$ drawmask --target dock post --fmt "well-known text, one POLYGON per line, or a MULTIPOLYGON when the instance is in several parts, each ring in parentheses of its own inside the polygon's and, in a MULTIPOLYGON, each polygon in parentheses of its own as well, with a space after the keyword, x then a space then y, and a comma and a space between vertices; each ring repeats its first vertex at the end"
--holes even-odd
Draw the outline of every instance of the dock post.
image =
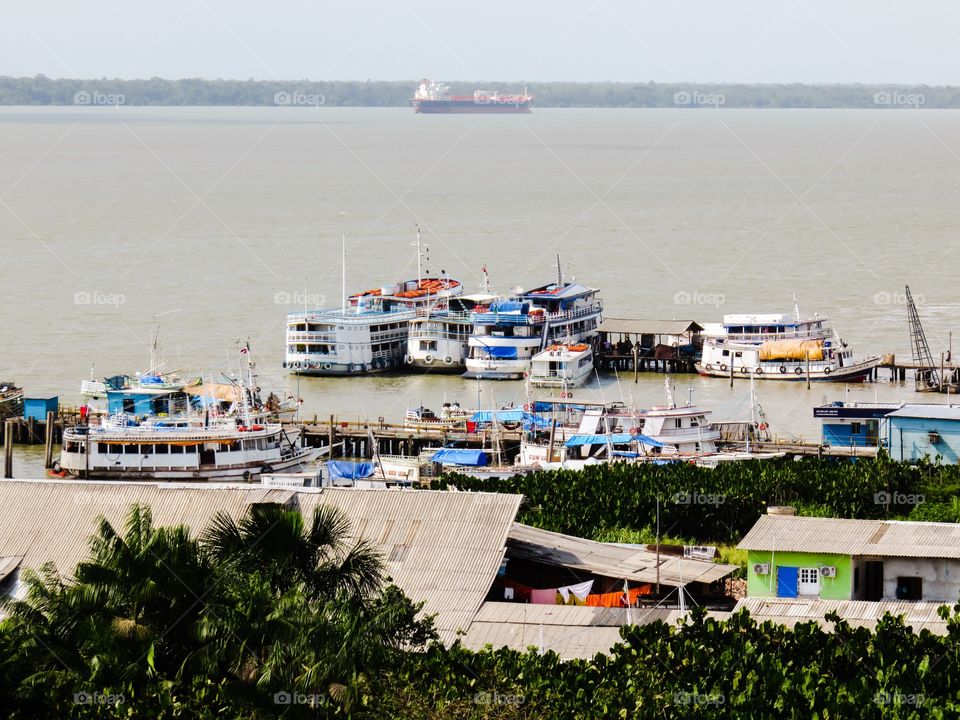
POLYGON ((635 384, 638 383, 639 367, 639 338, 638 342, 634 345, 633 350, 634 380, 635 384))
POLYGON ((53 467, 53 451, 55 432, 55 414, 53 410, 46 413, 45 432, 45 468, 49 469, 53 467))
POLYGON ((334 450, 333 449, 335 441, 335 422, 334 415, 331 414, 329 418, 328 433, 328 458, 332 459, 334 450))
POLYGON ((14 426, 15 420, 9 418, 5 421, 4 446, 4 478, 8 479, 13 477, 13 455, 14 433, 14 426))
POLYGON ((36 418, 32 416, 27 419, 27 444, 37 444, 36 425, 36 418))
POLYGON ((733 388, 734 384, 733 355, 730 355, 730 364, 729 369, 730 371, 729 376, 729 388, 733 388))
POLYGON ((807 390, 811 389, 810 364, 810 357, 809 350, 806 354, 806 378, 807 390))

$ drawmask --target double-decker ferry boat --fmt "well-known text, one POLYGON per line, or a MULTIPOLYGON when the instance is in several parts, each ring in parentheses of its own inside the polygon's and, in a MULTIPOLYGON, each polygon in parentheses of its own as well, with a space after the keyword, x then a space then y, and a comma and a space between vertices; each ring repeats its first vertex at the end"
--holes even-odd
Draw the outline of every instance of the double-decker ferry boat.
POLYGON ((706 335, 701 360, 696 366, 699 373, 708 376, 750 378, 786 381, 806 381, 860 382, 866 380, 880 362, 879 356, 855 360, 851 349, 830 326, 828 320, 817 315, 803 320, 797 307, 794 316, 786 314, 725 314, 720 330, 706 335))
POLYGON ((294 374, 313 375, 358 375, 403 367, 407 356, 410 324, 421 313, 446 311, 450 299, 462 294, 462 284, 442 273, 438 278, 421 272, 421 243, 419 228, 416 239, 418 271, 417 278, 372 289, 344 298, 341 308, 309 310, 289 313, 287 317, 285 368, 294 374))
POLYGON ((202 412, 194 412, 188 403, 186 414, 168 417, 136 416, 121 412, 102 419, 98 424, 88 424, 65 429, 58 470, 71 476, 86 479, 145 480, 210 480, 233 479, 256 480, 261 474, 287 470, 316 459, 320 449, 304 446, 298 429, 265 420, 266 407, 261 403, 248 347, 242 351, 248 359, 245 383, 233 382, 236 400, 227 415, 221 415, 217 405, 211 404, 202 412))
POLYGON ((496 294, 483 293, 450 298, 446 308, 436 309, 427 308, 417 311, 417 316, 409 321, 409 333, 405 363, 411 369, 435 372, 463 372, 468 352, 468 340, 473 331, 472 314, 478 307, 485 307, 499 298, 496 294))
POLYGON ((533 356, 554 344, 589 344, 597 335, 602 313, 602 305, 597 296, 598 290, 571 282, 564 282, 561 277, 556 283, 520 293, 510 301, 498 301, 483 309, 477 309, 472 316, 473 332, 468 341, 469 353, 464 377, 486 379, 520 379, 528 372, 533 356))

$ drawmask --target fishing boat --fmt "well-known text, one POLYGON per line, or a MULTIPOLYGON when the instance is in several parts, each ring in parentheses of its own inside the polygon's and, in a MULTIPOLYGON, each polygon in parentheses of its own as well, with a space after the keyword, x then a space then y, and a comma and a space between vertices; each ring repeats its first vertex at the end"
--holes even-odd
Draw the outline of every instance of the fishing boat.
POLYGON ((471 412, 463 409, 457 402, 444 402, 439 415, 430 409, 423 406, 407 409, 404 420, 404 427, 413 429, 424 430, 434 429, 439 430, 463 429, 471 416, 471 412))
POLYGON ((364 291, 347 297, 345 289, 341 308, 309 310, 288 313, 287 318, 285 366, 291 373, 306 375, 357 375, 402 368, 407 355, 410 324, 422 312, 445 311, 451 298, 462 295, 462 284, 443 273, 433 277, 423 271, 420 232, 418 228, 416 241, 418 270, 417 278, 364 291))
POLYGON ((721 327, 706 333, 701 360, 695 367, 701 375, 718 377, 753 378, 758 380, 860 382, 865 381, 882 361, 878 356, 855 360, 851 349, 830 325, 827 319, 815 314, 812 318, 803 319, 795 302, 795 314, 735 314, 725 315, 721 327))
POLYGON ((590 343, 597 336, 602 314, 602 305, 597 296, 598 290, 572 282, 565 282, 558 268, 558 282, 520 293, 510 300, 493 302, 488 308, 475 310, 472 320, 474 328, 468 342, 469 350, 464 377, 484 379, 519 379, 529 372, 532 358, 549 346, 562 343, 573 344, 590 343))
POLYGON ((433 372, 463 373, 468 351, 468 341, 473 329, 471 314, 479 308, 485 307, 499 298, 496 294, 482 293, 450 298, 445 307, 417 309, 417 316, 410 321, 405 362, 408 368, 433 372))
POLYGON ((529 379, 531 385, 541 387, 560 388, 565 391, 578 387, 588 380, 594 368, 592 347, 584 342, 579 344, 556 344, 550 346, 532 358, 529 379))
POLYGON ((20 417, 23 413, 23 390, 11 382, 0 382, 0 421, 13 417, 20 417))
POLYGON ((134 415, 119 412, 99 420, 97 424, 87 424, 65 429, 63 439, 63 447, 56 471, 83 479, 130 480, 256 480, 260 475, 296 468, 317 458, 320 449, 305 446, 299 430, 267 420, 255 380, 254 367, 247 345, 240 352, 248 358, 244 381, 230 383, 234 390, 233 399, 225 415, 218 411, 220 397, 198 414, 189 403, 185 414, 167 417, 134 415))

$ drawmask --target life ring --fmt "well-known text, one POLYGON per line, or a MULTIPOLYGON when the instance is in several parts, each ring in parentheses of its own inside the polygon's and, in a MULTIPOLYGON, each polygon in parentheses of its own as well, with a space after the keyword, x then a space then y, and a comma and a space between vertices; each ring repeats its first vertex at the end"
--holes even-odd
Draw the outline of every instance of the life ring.
MULTIPOLYGON (((722 371, 726 371, 728 368, 729 367, 725 364, 721 364, 720 366, 720 370, 722 371)), ((708 368, 709 370, 709 365, 708 368)))
POLYGON ((713 370, 713 366, 711 364, 707 364, 704 366, 707 371, 711 371, 713 370))
POLYGON ((798 367, 796 367, 794 371, 796 375, 801 375, 803 372, 802 368, 798 367))
POLYGON ((762 367, 757 366, 754 370, 754 374, 758 375, 762 375, 763 371, 762 367))
POLYGON ((768 428, 768 424, 764 422, 758 425, 758 429, 762 431, 764 431, 768 428))
POLYGON ((432 355, 428 354, 426 355, 425 355, 423 359, 425 364, 429 365, 433 363, 434 362, 434 358, 432 355))
POLYGON ((832 370, 829 366, 824 368, 823 373, 824 375, 828 375, 832 373, 832 370))
POLYGON ((744 366, 742 366, 740 370, 741 372, 741 373, 745 374, 748 373, 748 368, 744 366))
POLYGON ((447 365, 452 365, 453 363, 453 358, 450 356, 446 356, 444 359, 444 363, 447 365))
POLYGON ((298 361, 294 363, 294 365, 295 369, 299 370, 302 369, 302 363, 299 361, 298 361))
POLYGON ((779 372, 782 374, 786 373, 787 370, 785 366, 784 365, 780 365, 782 366, 779 366, 779 372))
POLYGON ((326 363, 322 365, 322 369, 325 370, 330 370, 332 366, 331 365, 330 363, 326 363))
POLYGON ((349 372, 357 372, 359 368, 356 364, 353 364, 349 365, 349 372))
POLYGON ((407 354, 404 359, 406 364, 411 364, 413 363, 413 359, 412 355, 407 354))
POLYGON ((530 410, 531 409, 529 404, 525 404, 523 407, 523 409, 525 412, 529 412, 530 410))
POLYGON ((640 429, 636 427, 631 427, 628 431, 630 435, 636 435, 640 434, 640 429))

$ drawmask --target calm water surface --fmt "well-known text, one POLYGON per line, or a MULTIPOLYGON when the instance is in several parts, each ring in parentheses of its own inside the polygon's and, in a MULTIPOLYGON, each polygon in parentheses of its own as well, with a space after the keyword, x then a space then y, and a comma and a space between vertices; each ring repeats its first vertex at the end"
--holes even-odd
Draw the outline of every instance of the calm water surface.
MULTIPOLYGON (((418 222, 430 247, 430 267, 463 279, 468 291, 479 287, 483 264, 499 292, 541 284, 555 278, 557 253, 568 276, 601 289, 608 316, 719 321, 724 312, 789 312, 796 292, 803 310, 829 316, 858 355, 909 352, 902 286, 912 285, 935 353, 946 348, 957 320, 956 249, 960 234, 960 115, 954 111, 540 110, 526 117, 418 116, 406 109, 262 108, 0 108, 0 352, 0 376, 18 381, 31 396, 60 395, 62 403, 75 404, 81 379, 145 368, 152 333, 159 324, 169 366, 214 377, 236 363, 236 340, 251 339, 264 387, 302 395, 305 414, 398 418, 409 405, 455 400, 487 408, 523 399, 523 383, 476 383, 439 376, 378 376, 348 379, 295 379, 281 369, 285 312, 305 305, 340 304, 340 233, 348 234, 348 288, 374 287, 415 274, 414 227, 418 222)), ((775 431, 784 436, 815 436, 811 405, 844 396, 844 386, 760 383, 757 390, 775 431)), ((747 384, 678 375, 677 396, 692 396, 722 420, 748 416, 747 384)), ((644 407, 663 401, 662 375, 608 379, 578 391, 578 397, 631 400, 644 407)), ((911 387, 884 382, 849 391, 851 399, 916 399, 911 387)), ((24 451, 17 456, 17 475, 40 474, 43 453, 24 451)))

